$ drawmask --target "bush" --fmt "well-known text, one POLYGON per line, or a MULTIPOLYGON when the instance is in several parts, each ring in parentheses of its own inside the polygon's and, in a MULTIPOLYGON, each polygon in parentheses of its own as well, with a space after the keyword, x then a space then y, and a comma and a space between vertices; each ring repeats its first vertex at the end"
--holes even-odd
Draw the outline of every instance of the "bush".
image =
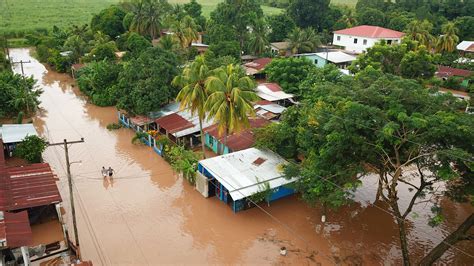
POLYGON ((115 130, 119 129, 123 127, 122 124, 118 123, 111 123, 106 126, 106 127, 109 131, 114 130, 115 130))
POLYGON ((47 143, 44 139, 37 136, 27 136, 22 142, 17 145, 14 151, 14 155, 21 158, 26 160, 31 163, 40 163, 42 160, 42 152, 47 148, 47 143))

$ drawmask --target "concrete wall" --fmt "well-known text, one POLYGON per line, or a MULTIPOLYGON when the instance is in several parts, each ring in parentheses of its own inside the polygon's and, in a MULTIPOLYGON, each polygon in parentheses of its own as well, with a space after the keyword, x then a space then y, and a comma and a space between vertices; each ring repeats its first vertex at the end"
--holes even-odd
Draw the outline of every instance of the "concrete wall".
POLYGON ((334 34, 333 39, 333 45, 343 46, 345 50, 350 52, 359 53, 366 51, 366 49, 372 47, 378 42, 384 39, 388 42, 388 41, 392 41, 392 44, 399 44, 402 40, 399 38, 371 38, 355 36, 338 34, 334 34), (354 43, 356 38, 358 43, 354 43))
MULTIPOLYGON (((205 136, 205 145, 212 150, 213 150, 214 153, 219 154, 222 148, 219 146, 224 145, 215 138, 213 138, 210 134, 206 133, 205 136)), ((230 153, 230 149, 226 146, 224 149, 224 153, 222 154, 226 154, 230 153)))
POLYGON ((322 58, 315 54, 310 54, 306 55, 301 55, 297 57, 303 57, 307 59, 317 66, 319 68, 323 68, 327 63, 326 59, 324 58, 322 58))

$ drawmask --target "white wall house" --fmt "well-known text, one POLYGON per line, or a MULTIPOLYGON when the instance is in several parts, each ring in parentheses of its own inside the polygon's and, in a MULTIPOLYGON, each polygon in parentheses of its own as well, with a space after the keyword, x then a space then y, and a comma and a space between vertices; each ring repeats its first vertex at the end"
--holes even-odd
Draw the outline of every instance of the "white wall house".
POLYGON ((343 46, 346 51, 354 53, 361 53, 366 51, 366 49, 372 47, 376 43, 382 40, 386 40, 388 44, 399 44, 402 38, 405 34, 401 32, 376 26, 362 25, 351 28, 339 30, 334 32, 333 41, 333 45, 343 46))

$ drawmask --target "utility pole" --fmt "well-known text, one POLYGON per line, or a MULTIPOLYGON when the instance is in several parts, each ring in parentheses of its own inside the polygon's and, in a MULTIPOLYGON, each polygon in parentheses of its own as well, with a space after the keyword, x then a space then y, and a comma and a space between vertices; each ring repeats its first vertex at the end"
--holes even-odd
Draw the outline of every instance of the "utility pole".
POLYGON ((27 63, 31 63, 31 61, 26 61, 20 60, 19 62, 12 62, 12 64, 17 64, 19 63, 21 66, 22 75, 24 78, 24 69, 23 64, 27 63))
POLYGON ((84 142, 84 138, 79 139, 81 140, 75 141, 70 141, 68 142, 66 138, 63 142, 53 143, 48 143, 48 146, 57 146, 62 145, 64 146, 66 162, 67 170, 67 174, 69 190, 69 194, 71 207, 71 211, 73 223, 73 227, 77 249, 78 257, 80 258, 79 246, 79 242, 76 217, 74 201, 73 192, 72 178, 70 168, 71 164, 69 160, 68 145, 69 144, 83 143, 84 142))

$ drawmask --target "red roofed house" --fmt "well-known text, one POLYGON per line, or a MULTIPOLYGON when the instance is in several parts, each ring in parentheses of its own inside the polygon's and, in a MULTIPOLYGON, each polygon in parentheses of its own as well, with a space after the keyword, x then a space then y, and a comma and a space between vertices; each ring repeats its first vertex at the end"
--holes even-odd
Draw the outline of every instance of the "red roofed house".
POLYGON ((402 38, 405 34, 401 32, 377 26, 362 25, 346 29, 339 30, 334 32, 333 41, 334 45, 342 46, 346 51, 356 53, 361 53, 365 51, 376 43, 382 40, 386 40, 387 44, 399 44, 402 38))
POLYGON ((205 135, 205 142, 206 146, 213 150, 217 154, 225 154, 249 148, 253 146, 255 141, 254 136, 253 129, 262 127, 271 122, 263 118, 258 117, 258 118, 249 119, 250 124, 250 128, 241 131, 241 132, 232 134, 227 136, 226 145, 224 145, 224 136, 219 134, 218 130, 217 125, 213 125, 204 129, 205 135))
POLYGON ((266 65, 268 65, 272 60, 272 58, 260 58, 253 61, 247 63, 243 65, 246 71, 247 75, 254 75, 259 73, 265 69, 266 65))

